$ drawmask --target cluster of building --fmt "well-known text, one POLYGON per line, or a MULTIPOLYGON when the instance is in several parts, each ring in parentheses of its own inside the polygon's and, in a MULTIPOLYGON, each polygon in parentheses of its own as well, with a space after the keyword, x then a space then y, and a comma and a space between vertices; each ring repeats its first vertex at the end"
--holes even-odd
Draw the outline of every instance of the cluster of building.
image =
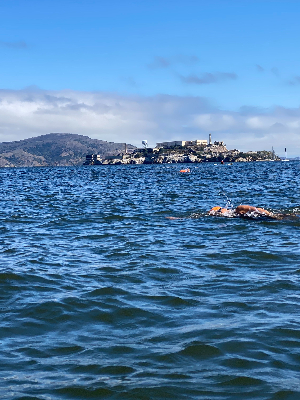
POLYGON ((221 146, 226 147, 226 146, 223 141, 221 142, 217 142, 216 140, 213 144, 212 141, 211 134, 209 134, 209 141, 205 140, 198 140, 200 139, 189 141, 175 141, 161 142, 156 144, 156 149, 164 148, 185 147, 202 146, 200 147, 213 146, 221 146))
POLYGON ((162 148, 169 148, 180 147, 199 146, 207 146, 208 144, 207 140, 196 140, 192 141, 172 141, 157 143, 156 146, 157 149, 162 148))

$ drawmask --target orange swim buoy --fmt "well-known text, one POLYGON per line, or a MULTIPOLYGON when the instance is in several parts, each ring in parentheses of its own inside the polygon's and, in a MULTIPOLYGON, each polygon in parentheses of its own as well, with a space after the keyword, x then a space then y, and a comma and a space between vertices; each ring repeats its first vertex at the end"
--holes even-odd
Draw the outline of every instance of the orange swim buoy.
POLYGON ((190 171, 190 170, 188 167, 187 169, 183 169, 178 172, 182 173, 189 173, 190 171))

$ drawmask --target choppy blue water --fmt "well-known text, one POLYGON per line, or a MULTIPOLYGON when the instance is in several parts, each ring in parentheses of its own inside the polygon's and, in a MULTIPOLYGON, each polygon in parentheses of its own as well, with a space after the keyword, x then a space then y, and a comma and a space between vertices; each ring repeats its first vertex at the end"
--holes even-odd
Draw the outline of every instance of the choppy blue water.
POLYGON ((250 204, 281 212, 299 212, 300 163, 294 162, 262 162, 227 165, 202 164, 192 167, 190 174, 179 174, 182 165, 118 166, 94 167, 0 169, 1 194, 0 221, 0 290, 1 312, 0 339, 0 399, 115 399, 119 400, 268 399, 300 399, 300 289, 300 220, 260 221, 212 217, 205 214, 214 205, 225 206, 228 200, 233 205, 250 204), (169 220, 168 215, 182 218, 169 220))

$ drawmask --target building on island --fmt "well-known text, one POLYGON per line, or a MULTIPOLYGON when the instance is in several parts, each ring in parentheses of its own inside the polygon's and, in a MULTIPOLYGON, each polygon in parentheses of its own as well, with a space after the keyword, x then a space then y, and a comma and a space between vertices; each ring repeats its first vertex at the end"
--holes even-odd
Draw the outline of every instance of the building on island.
POLYGON ((212 146, 222 146, 226 147, 226 143, 225 145, 223 141, 215 141, 214 144, 209 144, 212 146))
POLYGON ((179 146, 183 147, 196 146, 207 146, 207 140, 194 140, 192 141, 177 141, 161 142, 156 144, 156 148, 171 148, 179 146))
POLYGON ((86 160, 83 165, 98 165, 102 163, 101 156, 96 154, 88 154, 90 155, 86 155, 86 160))

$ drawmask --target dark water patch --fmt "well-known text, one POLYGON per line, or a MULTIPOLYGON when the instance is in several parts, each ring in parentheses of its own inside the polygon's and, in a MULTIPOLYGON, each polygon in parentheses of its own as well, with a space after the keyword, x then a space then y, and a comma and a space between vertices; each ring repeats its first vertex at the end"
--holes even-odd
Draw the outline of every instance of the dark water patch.
POLYGON ((121 307, 114 311, 113 317, 115 321, 119 321, 122 325, 131 324, 142 324, 146 326, 150 326, 154 323, 158 323, 159 321, 164 319, 157 313, 152 312, 136 307, 130 307, 121 307))
POLYGON ((171 308, 182 308, 196 306, 198 305, 198 301, 196 299, 190 298, 192 299, 187 299, 175 296, 170 296, 166 294, 165 296, 148 296, 150 297, 146 298, 155 303, 159 304, 163 304, 164 306, 168 306, 171 308))
POLYGON ((234 339, 226 340, 225 338, 219 346, 223 353, 232 354, 236 354, 237 350, 241 354, 253 354, 253 358, 262 361, 266 361, 270 359, 270 353, 261 349, 265 348, 259 343, 254 340, 241 339, 238 333, 236 333, 236 338, 234 339))
POLYGON ((6 255, 15 254, 13 253, 18 253, 18 250, 15 248, 11 248, 7 249, 4 249, 2 252, 2 254, 6 255))
POLYGON ((145 384, 139 387, 130 389, 124 393, 120 394, 115 398, 118 400, 124 399, 127 400, 132 400, 136 399, 143 400, 150 400, 155 399, 160 400, 171 399, 190 400, 203 399, 207 400, 214 399, 220 399, 221 397, 217 394, 205 389, 201 390, 194 387, 193 388, 189 387, 182 388, 181 385, 171 385, 149 386, 145 384))
POLYGON ((120 375, 125 376, 134 372, 135 372, 135 369, 131 367, 119 365, 114 365, 116 366, 107 366, 102 368, 101 372, 104 374, 116 376, 114 375, 120 375))
POLYGON ((123 221, 125 218, 125 216, 119 215, 108 215, 104 217, 104 220, 107 221, 123 221))
POLYGON ((56 395, 63 396, 64 398, 79 399, 111 399, 114 394, 114 391, 110 389, 106 388, 98 387, 98 388, 78 386, 72 385, 73 386, 69 386, 57 389, 53 391, 52 390, 53 395, 58 396, 56 395))
POLYGON ((88 293, 88 296, 92 297, 111 296, 123 296, 130 293, 120 288, 113 286, 108 286, 106 287, 98 288, 93 290, 92 292, 88 293))
POLYGON ((82 234, 76 237, 75 236, 75 240, 81 240, 94 241, 92 242, 104 239, 108 239, 111 237, 110 235, 105 233, 106 234, 88 233, 84 234, 82 234))
POLYGON ((185 246, 188 249, 203 249, 207 248, 207 245, 201 244, 194 244, 186 243, 185 246))
MULTIPOLYGON (((114 326, 114 325, 116 322, 116 318, 112 311, 110 310, 104 311, 97 309, 95 309, 89 312, 89 318, 92 322, 93 321, 104 324, 106 324, 114 326)), ((123 324, 123 321, 119 321, 119 322, 123 324)))
POLYGON ((166 374, 162 377, 164 378, 173 380, 177 381, 184 380, 188 380, 192 379, 192 376, 185 374, 177 373, 174 373, 170 374, 166 374))
POLYGON ((95 376, 99 376, 102 372, 103 367, 101 365, 97 364, 88 364, 86 365, 76 365, 70 368, 70 372, 71 372, 75 374, 86 374, 95 376))
POLYGON ((298 400, 300 396, 300 391, 282 390, 280 390, 272 395, 270 398, 270 400, 298 400))
POLYGON ((15 400, 45 400, 45 399, 44 395, 43 397, 29 396, 23 396, 19 397, 15 397, 15 400))
MULTIPOLYGON (((33 369, 33 371, 37 368, 39 363, 37 361, 33 360, 25 360, 27 359, 19 361, 15 360, 14 361, 10 360, 9 365, 9 370, 16 372, 17 371, 27 370, 30 373, 33 369)), ((7 372, 7 369, 0 367, 0 370, 7 372)))
POLYGON ((0 273, 0 282, 4 281, 2 282, 4 283, 8 281, 11 282, 17 281, 24 281, 24 277, 18 274, 11 272, 2 272, 4 273, 0 273))
POLYGON ((115 260, 122 259, 123 257, 127 257, 131 256, 131 253, 129 252, 122 252, 118 251, 114 251, 107 254, 106 253, 106 258, 109 259, 117 259, 115 260))
POLYGON ((219 349, 217 347, 203 343, 191 343, 178 353, 181 355, 199 359, 203 359, 213 357, 219 356, 221 353, 219 349))
POLYGON ((158 265, 159 266, 155 266, 156 271, 158 274, 167 275, 169 274, 172 275, 182 274, 182 272, 181 270, 170 266, 166 266, 158 265))
POLYGON ((280 337, 289 338, 296 340, 297 338, 300 342, 300 330, 298 327, 296 328, 278 327, 272 331, 272 334, 280 337))
POLYGON ((47 358, 49 356, 47 352, 43 350, 39 349, 35 347, 30 347, 32 346, 28 343, 26 347, 18 348, 15 349, 15 352, 19 353, 27 357, 29 357, 37 359, 47 358))
POLYGON ((243 387, 248 386, 257 386, 262 384, 263 382, 261 379, 249 377, 247 376, 237 376, 239 377, 232 378, 221 383, 220 384, 220 385, 225 386, 239 386, 243 387))
POLYGON ((81 346, 75 345, 72 346, 68 345, 64 345, 66 346, 61 346, 49 348, 47 350, 49 356, 62 356, 69 355, 81 352, 83 351, 83 348, 81 346))
POLYGON ((257 368, 263 367, 265 363, 256 360, 254 359, 249 359, 237 357, 234 357, 226 359, 222 362, 223 365, 232 369, 234 369, 238 370, 243 369, 247 370, 247 369, 251 370, 257 368))
POLYGON ((124 345, 114 345, 107 349, 107 350, 109 353, 119 355, 130 354, 135 352, 135 349, 132 347, 131 347, 124 345))
POLYGON ((71 318, 68 309, 62 304, 58 302, 54 301, 48 301, 32 305, 27 305, 24 309, 22 313, 28 320, 32 319, 38 323, 43 322, 49 324, 55 324, 58 322, 66 321, 71 318))
POLYGON ((295 283, 287 280, 282 280, 280 279, 272 282, 270 279, 270 282, 262 285, 261 288, 262 289, 271 293, 284 293, 285 291, 292 292, 296 290, 298 290, 298 284, 295 283))
POLYGON ((132 374, 136 372, 136 369, 133 368, 125 365, 112 365, 106 366, 95 364, 90 364, 88 365, 82 365, 76 366, 71 369, 72 373, 79 374, 84 374, 94 376, 105 376, 103 375, 111 376, 120 377, 125 377, 132 374))

